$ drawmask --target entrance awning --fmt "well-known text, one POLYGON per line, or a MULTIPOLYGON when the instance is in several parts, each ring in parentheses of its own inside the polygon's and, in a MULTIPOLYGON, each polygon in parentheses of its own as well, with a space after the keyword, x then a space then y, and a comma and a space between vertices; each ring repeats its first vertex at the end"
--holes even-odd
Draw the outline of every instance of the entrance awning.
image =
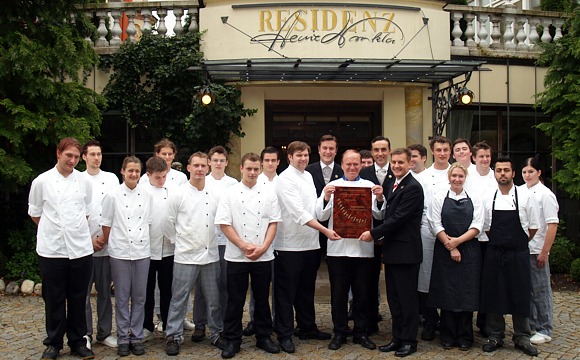
POLYGON ((205 70, 212 81, 239 82, 270 81, 293 82, 328 81, 338 82, 342 81, 365 82, 409 82, 438 85, 446 81, 450 81, 459 76, 468 74, 479 69, 486 62, 476 61, 438 60, 406 60, 348 59, 344 60, 338 59, 242 59, 238 60, 207 60, 199 67, 189 68, 193 70, 205 70))

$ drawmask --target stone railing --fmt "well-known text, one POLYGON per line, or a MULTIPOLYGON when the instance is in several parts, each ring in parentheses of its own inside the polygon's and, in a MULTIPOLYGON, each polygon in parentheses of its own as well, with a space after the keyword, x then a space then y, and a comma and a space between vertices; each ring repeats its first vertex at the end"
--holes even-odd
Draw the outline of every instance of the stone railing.
POLYGON ((94 42, 89 36, 86 40, 93 43, 97 52, 103 54, 115 52, 123 41, 138 41, 143 31, 151 30, 162 36, 171 35, 179 35, 184 31, 183 23, 189 15, 190 21, 190 31, 199 29, 198 18, 200 5, 198 0, 189 0, 187 1, 146 1, 124 2, 113 2, 94 4, 88 4, 79 8, 90 17, 95 16, 99 22, 97 29, 98 38, 94 42), (106 40, 109 33, 111 40, 106 40), (121 25, 126 20, 126 26, 121 25))
POLYGON ((532 10, 520 10, 509 4, 496 8, 455 5, 448 4, 444 9, 450 13, 451 23, 451 55, 468 56, 485 56, 504 57, 537 58, 540 48, 536 45, 540 42, 547 43, 558 40, 562 35, 561 29, 566 17, 564 13, 532 10))

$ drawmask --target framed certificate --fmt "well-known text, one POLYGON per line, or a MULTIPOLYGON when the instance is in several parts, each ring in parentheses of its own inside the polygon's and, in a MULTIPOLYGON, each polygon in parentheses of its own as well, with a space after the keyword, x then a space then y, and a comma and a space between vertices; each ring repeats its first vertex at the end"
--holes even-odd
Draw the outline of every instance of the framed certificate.
POLYGON ((336 233, 344 238, 358 238, 363 232, 371 229, 372 219, 372 196, 371 189, 367 187, 344 187, 336 186, 334 194, 333 215, 333 228, 336 233))

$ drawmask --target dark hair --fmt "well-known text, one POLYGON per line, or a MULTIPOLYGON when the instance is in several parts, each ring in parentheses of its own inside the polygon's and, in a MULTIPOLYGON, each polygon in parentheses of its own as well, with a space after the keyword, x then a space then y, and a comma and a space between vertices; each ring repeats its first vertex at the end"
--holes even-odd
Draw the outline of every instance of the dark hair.
POLYGON ((535 155, 534 157, 530 157, 525 160, 522 165, 522 169, 523 168, 527 166, 530 166, 535 169, 535 170, 540 171, 542 170, 540 164, 539 155, 535 155))
POLYGON ((490 150, 491 153, 491 147, 487 144, 485 140, 479 142, 474 145, 472 151, 472 155, 474 155, 475 156, 479 150, 490 150))
POLYGON ((429 144, 431 151, 433 151, 435 143, 448 144, 451 150, 452 148, 452 144, 450 140, 446 137, 442 136, 435 136, 430 140, 429 144))
POLYGON ((167 147, 172 149, 175 155, 177 153, 177 149, 176 146, 173 142, 166 138, 165 138, 161 140, 154 145, 154 150, 156 154, 160 153, 161 149, 167 147))
POLYGON ((319 141, 319 146, 322 142, 327 141, 334 141, 337 145, 338 143, 337 138, 333 135, 327 134, 322 136, 319 141))
POLYGON ((388 145, 388 149, 390 150, 391 148, 391 144, 390 140, 386 137, 382 136, 379 135, 372 139, 371 144, 371 148, 373 144, 378 141, 387 141, 388 145))
POLYGON ((274 148, 276 147, 269 146, 265 148, 264 148, 261 153, 260 156, 260 161, 263 161, 264 159, 264 155, 267 154, 276 154, 277 159, 279 159, 280 158, 278 149, 274 148))
POLYGON ((142 168, 142 164, 140 159, 135 156, 128 156, 124 158, 122 165, 122 169, 125 170, 128 164, 131 163, 135 163, 139 164, 140 168, 142 168))
POLYGON ((146 172, 151 173, 157 172, 161 172, 169 170, 167 164, 162 158, 155 156, 153 156, 146 161, 146 172))
POLYGON ((391 160, 394 155, 398 155, 405 154, 406 158, 407 156, 407 161, 410 161, 411 157, 411 153, 409 149, 407 148, 397 148, 391 152, 391 160))
POLYGON ((243 155, 241 159, 241 166, 244 167, 245 161, 256 162, 260 162, 260 156, 255 153, 250 152, 243 155))
POLYGON ((512 171, 515 171, 515 167, 514 162, 508 155, 502 154, 498 154, 497 158, 496 159, 493 163, 493 168, 495 169, 497 163, 502 163, 509 162, 511 166, 512 171))
POLYGON ((420 156, 422 157, 426 157, 427 155, 427 150, 423 145, 419 144, 412 144, 407 147, 410 151, 414 150, 419 152, 420 156))
POLYGON ((309 154, 311 153, 311 149, 309 145, 307 143, 300 141, 293 141, 288 145, 287 150, 287 155, 288 155, 292 156, 295 152, 307 150, 309 154))
POLYGON ((372 155, 371 151, 364 149, 366 150, 360 150, 359 152, 361 156, 361 159, 373 158, 372 155))
POLYGON ((58 145, 57 146, 57 152, 61 153, 69 147, 76 147, 79 151, 80 153, 81 149, 81 145, 80 142, 76 139, 71 137, 67 137, 62 139, 61 139, 58 145))
POLYGON ((217 146, 213 146, 215 147, 211 148, 207 155, 210 160, 212 156, 217 153, 220 154, 224 155, 226 158, 227 161, 228 159, 228 155, 229 155, 227 151, 223 146, 219 145, 217 146))
POLYGON ((82 147, 81 154, 83 155, 87 155, 88 149, 89 147, 94 146, 99 147, 101 150, 102 152, 102 147, 99 141, 95 140, 90 140, 82 147))
POLYGON ((194 152, 188 159, 188 164, 192 164, 191 163, 192 158, 196 157, 208 160, 208 155, 202 152, 197 151, 199 152, 194 152))
POLYGON ((470 143, 467 139, 462 138, 458 138, 453 142, 452 147, 452 151, 455 146, 456 145, 462 143, 466 143, 471 153, 472 152, 473 154, 473 149, 470 143))

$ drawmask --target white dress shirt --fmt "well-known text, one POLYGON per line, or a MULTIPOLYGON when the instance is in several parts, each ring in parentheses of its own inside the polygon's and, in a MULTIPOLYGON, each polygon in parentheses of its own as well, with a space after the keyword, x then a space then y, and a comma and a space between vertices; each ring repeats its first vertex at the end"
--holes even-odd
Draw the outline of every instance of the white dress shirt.
MULTIPOLYGON (((225 191, 229 187, 237 184, 238 182, 235 178, 231 177, 226 174, 219 180, 215 179, 210 173, 206 177, 206 186, 211 186, 214 190, 216 205, 216 207, 219 203, 221 196, 225 191)), ((226 237, 221 230, 220 226, 216 226, 216 238, 219 245, 225 246, 228 241, 226 237)))
POLYGON ((519 187, 518 186, 518 191, 528 191, 534 199, 538 207, 539 219, 540 224, 538 230, 535 235, 529 243, 530 254, 540 254, 544 245, 547 231, 547 225, 552 223, 559 224, 559 219, 558 215, 559 207, 556 197, 552 191, 539 181, 538 183, 530 188, 525 184, 519 187))
POLYGON ((164 233, 175 245, 174 263, 203 265, 219 261, 218 243, 217 245, 214 221, 218 203, 212 188, 207 185, 200 191, 188 182, 171 192, 167 212, 167 220, 164 224, 164 233))
MULTIPOLYGON (((91 237, 94 238, 103 234, 100 223, 102 212, 102 201, 105 195, 111 192, 119 186, 119 178, 113 173, 100 170, 96 175, 92 175, 85 171, 81 173, 92 182, 93 195, 92 196, 92 209, 88 220, 91 237)), ((106 243, 102 250, 94 252, 93 256, 96 257, 108 256, 108 246, 106 243)))
POLYGON ((145 190, 148 191, 152 198, 154 211, 155 211, 150 228, 150 242, 151 260, 160 260, 164 257, 175 255, 174 254, 175 245, 164 235, 163 228, 164 224, 167 220, 167 208, 169 201, 169 192, 178 188, 178 186, 172 185, 167 186, 167 181, 163 187, 157 188, 148 181, 147 183, 142 185, 145 190))
POLYGON ((477 229, 481 233, 483 228, 484 218, 484 210, 482 202, 477 195, 473 196, 464 190, 457 195, 453 190, 449 190, 449 194, 442 192, 437 193, 431 203, 431 206, 428 212, 427 216, 433 236, 435 236, 440 232, 445 230, 443 226, 441 217, 443 205, 446 198, 448 197, 454 200, 460 200, 468 197, 471 199, 473 206, 473 214, 472 221, 468 229, 477 229))
POLYGON ((103 209, 101 221, 101 226, 106 226, 111 228, 108 241, 109 249, 109 256, 116 259, 125 260, 138 260, 150 257, 150 242, 149 229, 153 215, 152 198, 148 192, 144 190, 142 185, 138 185, 133 189, 128 188, 124 182, 103 198, 103 209))
MULTIPOLYGON (((361 241, 357 238, 343 238, 339 240, 327 240, 327 256, 354 257, 359 257, 370 258, 374 257, 374 242, 361 241)), ((324 191, 317 200, 316 209, 316 215, 322 221, 329 221, 328 229, 333 229, 333 212, 334 194, 332 194, 325 208, 324 205, 324 191)), ((328 185, 333 185, 339 187, 365 187, 371 189, 375 184, 368 180, 360 179, 354 181, 350 181, 340 178, 329 183, 328 185)), ((372 193, 372 205, 370 210, 372 213, 373 217, 380 220, 384 219, 384 210, 386 206, 386 201, 384 201, 380 209, 377 207, 376 196, 372 193)))
POLYGON ((281 173, 276 184, 276 192, 280 205, 283 222, 278 224, 277 235, 274 242, 274 249, 280 251, 300 251, 315 250, 320 248, 318 231, 305 224, 313 220, 316 208, 317 194, 311 174, 307 171, 302 172, 291 165, 281 173))
MULTIPOLYGON (((523 191, 518 189, 518 202, 519 206, 518 211, 521 225, 524 231, 529 235, 528 229, 539 229, 540 224, 539 219, 538 207, 531 195, 529 191, 523 191)), ((495 210, 516 210, 515 186, 512 186, 508 195, 503 195, 499 189, 492 193, 488 198, 484 199, 485 214, 484 231, 489 231, 492 223, 492 210, 494 193, 497 193, 495 204, 495 210)))
POLYGON ((60 258, 77 259, 94 253, 87 217, 92 209, 92 183, 76 170, 66 177, 62 176, 55 167, 37 176, 32 183, 29 195, 29 203, 28 214, 32 217, 40 217, 37 230, 37 238, 36 251, 39 256, 50 258, 60 258))
MULTIPOLYGON (((266 234, 269 224, 275 222, 282 223, 281 213, 277 197, 272 187, 258 182, 250 189, 240 181, 239 183, 227 189, 220 200, 215 220, 215 225, 231 225, 241 239, 245 242, 260 246, 264 244, 266 234)), ((230 241, 227 241, 224 260, 235 262, 254 262, 245 256, 243 251, 230 241)), ((270 261, 274 259, 273 248, 271 245, 266 252, 256 261, 270 261)))

